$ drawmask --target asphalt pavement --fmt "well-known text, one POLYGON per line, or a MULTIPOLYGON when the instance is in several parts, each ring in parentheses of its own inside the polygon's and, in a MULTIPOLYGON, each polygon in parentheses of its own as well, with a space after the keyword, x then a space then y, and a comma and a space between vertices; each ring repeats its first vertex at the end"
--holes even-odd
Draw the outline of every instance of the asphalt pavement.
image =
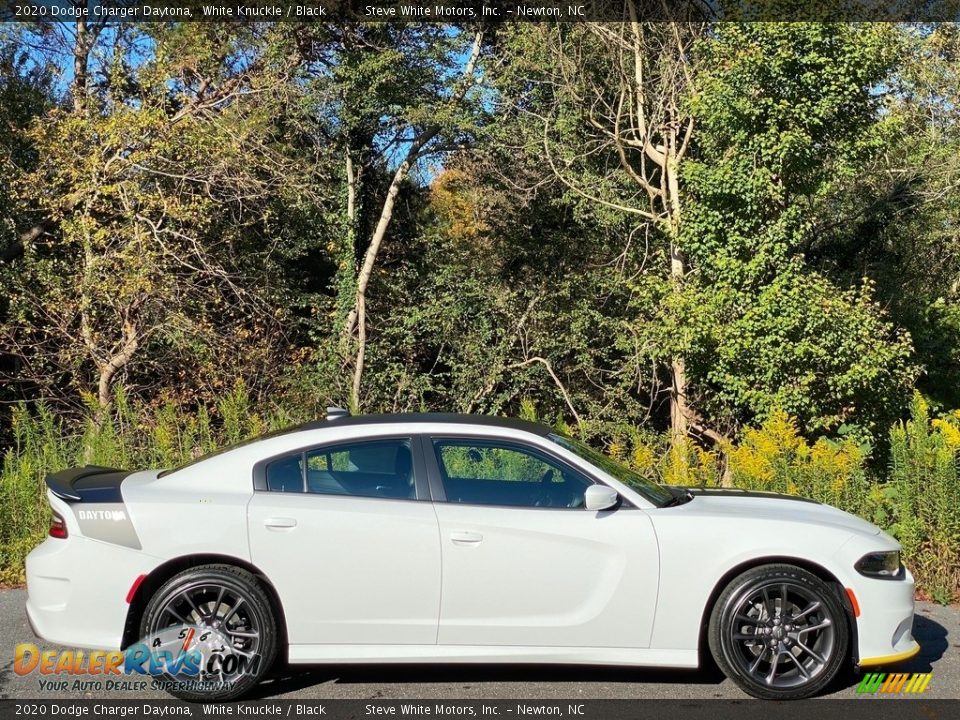
MULTIPOLYGON (((281 669, 255 689, 255 698, 384 700, 431 699, 516 699, 520 700, 573 699, 745 699, 745 695, 715 669, 695 671, 659 671, 614 667, 413 665, 371 665, 367 666, 292 666, 281 669)), ((918 602, 913 633, 923 650, 911 661, 875 671, 930 672, 934 673, 924 697, 930 699, 960 699, 960 607, 918 602)), ((19 643, 34 642, 43 650, 58 647, 35 638, 29 627, 24 610, 25 589, 0 590, 0 699, 162 699, 168 696, 159 691, 97 693, 41 690, 37 672, 18 677, 13 668, 14 648, 19 643)), ((854 698, 857 680, 854 676, 835 686, 824 697, 854 698)))

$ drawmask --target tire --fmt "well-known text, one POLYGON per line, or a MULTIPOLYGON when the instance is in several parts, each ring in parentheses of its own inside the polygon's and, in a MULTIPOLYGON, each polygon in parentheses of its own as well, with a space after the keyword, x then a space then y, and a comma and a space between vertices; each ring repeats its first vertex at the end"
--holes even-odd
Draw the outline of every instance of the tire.
POLYGON ((723 673, 748 694, 761 699, 784 700, 807 698, 817 694, 830 684, 848 659, 849 629, 847 614, 834 587, 802 568, 785 564, 770 564, 750 569, 732 580, 717 599, 710 616, 708 638, 711 653, 723 673))
POLYGON ((169 648, 175 659, 187 655, 198 659, 199 675, 166 674, 156 679, 164 681, 164 689, 175 697, 190 701, 224 701, 238 698, 252 689, 272 666, 277 653, 278 633, 270 601, 262 585, 252 573, 234 566, 217 564, 194 567, 179 573, 162 585, 149 600, 140 624, 140 638, 152 648, 169 648), (206 679, 217 687, 197 687, 197 681, 206 679), (237 669, 227 674, 224 670, 236 665, 237 669), (207 673, 215 666, 221 674, 207 673))

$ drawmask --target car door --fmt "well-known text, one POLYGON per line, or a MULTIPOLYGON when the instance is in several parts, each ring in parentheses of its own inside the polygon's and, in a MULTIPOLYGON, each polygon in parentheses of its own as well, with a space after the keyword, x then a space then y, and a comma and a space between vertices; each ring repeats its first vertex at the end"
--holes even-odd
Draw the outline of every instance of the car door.
POLYGON ((644 511, 629 506, 596 513, 583 509, 583 492, 593 481, 586 473, 545 450, 520 441, 473 437, 435 436, 424 442, 439 525, 442 550, 442 589, 438 643, 444 645, 623 647, 643 648, 649 645, 658 587, 658 550, 652 524, 644 511))
POLYGON ((252 562, 265 573, 278 592, 287 623, 289 644, 432 644, 436 643, 440 588, 440 555, 436 515, 429 500, 419 446, 412 437, 389 437, 308 448, 259 463, 254 470, 256 490, 247 509, 252 562))

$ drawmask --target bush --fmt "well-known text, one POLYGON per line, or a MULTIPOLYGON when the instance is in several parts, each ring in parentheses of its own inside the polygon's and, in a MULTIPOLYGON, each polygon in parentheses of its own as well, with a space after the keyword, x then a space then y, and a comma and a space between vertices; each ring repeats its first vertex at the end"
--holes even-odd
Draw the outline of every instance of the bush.
POLYGON ((878 487, 867 479, 866 462, 869 449, 849 439, 833 439, 822 437, 811 444, 800 434, 797 423, 783 411, 774 411, 760 427, 746 429, 740 444, 727 449, 729 473, 733 485, 747 489, 767 490, 805 497, 835 506, 873 521, 883 519, 879 513, 882 495, 878 487))
POLYGON ((43 539, 49 525, 49 507, 46 501, 44 478, 49 471, 66 467, 71 460, 71 442, 64 437, 53 415, 42 402, 34 415, 29 414, 23 405, 14 407, 12 418, 14 444, 4 453, 2 471, 0 475, 0 585, 21 582, 23 577, 23 560, 31 548, 43 539))
POLYGON ((946 603, 960 596, 960 485, 957 468, 960 452, 960 410, 931 421, 928 404, 918 392, 913 399, 910 419, 897 424, 891 431, 890 485, 886 494, 889 499, 892 522, 890 530, 899 540, 924 592, 938 602, 946 603))

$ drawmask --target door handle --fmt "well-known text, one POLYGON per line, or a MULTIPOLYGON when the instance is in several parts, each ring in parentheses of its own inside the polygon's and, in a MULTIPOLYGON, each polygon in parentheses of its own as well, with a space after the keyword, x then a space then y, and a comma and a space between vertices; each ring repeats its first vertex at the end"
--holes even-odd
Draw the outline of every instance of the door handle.
POLYGON ((282 529, 288 529, 296 527, 297 523, 296 519, 287 517, 269 517, 264 520, 264 524, 267 528, 282 529))
POLYGON ((450 535, 452 542, 459 545, 475 545, 480 543, 483 539, 483 535, 477 532, 461 531, 453 531, 450 535))

